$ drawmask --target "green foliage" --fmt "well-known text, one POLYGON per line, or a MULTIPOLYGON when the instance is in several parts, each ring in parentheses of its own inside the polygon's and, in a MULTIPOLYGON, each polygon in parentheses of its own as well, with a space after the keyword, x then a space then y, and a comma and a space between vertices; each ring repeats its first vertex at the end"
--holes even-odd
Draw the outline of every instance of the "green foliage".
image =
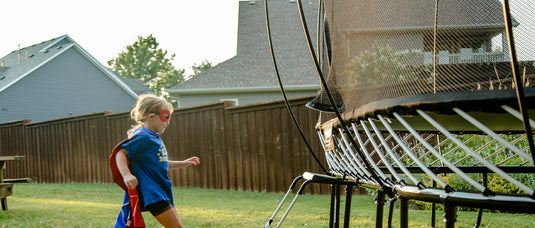
POLYGON ((109 61, 108 64, 112 70, 117 72, 124 77, 139 79, 159 96, 167 97, 166 88, 170 88, 178 84, 184 80, 184 74, 185 70, 181 69, 177 70, 171 63, 175 56, 173 53, 170 57, 166 56, 168 52, 158 48, 159 44, 156 39, 152 34, 145 38, 138 35, 138 40, 131 45, 126 46, 124 50, 115 58, 109 61))
POLYGON ((199 74, 204 71, 212 67, 212 63, 207 60, 205 60, 198 64, 196 63, 191 67, 193 71, 193 75, 190 75, 188 78, 188 79, 194 76, 199 74))
POLYGON ((371 48, 371 50, 365 50, 348 62, 345 68, 345 72, 353 77, 356 87, 383 84, 389 84, 417 79, 419 75, 426 71, 428 67, 418 64, 418 60, 424 53, 420 50, 407 50, 397 51, 393 49, 388 45, 384 46, 374 43, 371 48))
MULTIPOLYGON (((465 134, 455 136, 465 143, 468 147, 473 149, 484 158, 491 163, 500 166, 520 166, 525 165, 526 160, 508 149, 488 135, 482 135, 465 134)), ((471 156, 465 150, 459 149, 457 145, 450 141, 442 148, 443 154, 447 154, 446 158, 450 161, 458 162, 457 166, 472 166, 477 164, 481 165, 471 156)), ((511 194, 528 194, 517 187, 497 174, 489 173, 487 179, 487 186, 490 190, 498 193, 511 194)), ((455 189, 466 191, 478 191, 475 188, 456 174, 448 174, 444 175, 438 175, 441 179, 455 189)), ((511 173, 510 176, 515 179, 524 184, 530 188, 535 189, 535 175, 527 173, 511 173)), ((502 135, 502 138, 520 148, 527 148, 527 140, 519 135, 502 135)), ((477 181, 483 184, 483 174, 475 173, 471 173, 467 175, 477 181)), ((426 185, 431 186, 431 180, 422 177, 426 185)))

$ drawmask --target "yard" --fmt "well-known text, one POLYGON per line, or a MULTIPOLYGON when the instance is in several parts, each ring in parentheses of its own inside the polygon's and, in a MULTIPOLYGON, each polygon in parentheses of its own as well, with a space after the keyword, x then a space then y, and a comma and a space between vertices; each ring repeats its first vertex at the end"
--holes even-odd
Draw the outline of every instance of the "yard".
MULTIPOLYGON (((122 200, 122 190, 113 184, 15 184, 14 189, 14 194, 8 198, 9 210, 0 212, 0 227, 112 227, 122 200)), ((179 187, 174 189, 175 202, 183 223, 187 227, 263 227, 271 216, 283 196, 283 193, 266 193, 179 187)), ((303 195, 299 199, 289 215, 281 227, 328 227, 330 195, 303 195)), ((373 195, 358 195, 353 197, 351 219, 351 227, 374 227, 375 209, 373 195)), ((483 217, 482 227, 535 227, 535 215, 496 213, 486 212, 483 217)), ((429 227, 431 212, 427 210, 410 210, 409 227, 429 227)), ((457 227, 473 227, 477 217, 477 212, 458 211, 457 227)), ((149 213, 143 213, 147 227, 160 227, 149 213)), ((399 226, 399 210, 394 211, 394 227, 399 226)), ((442 211, 437 211, 437 227, 443 227, 441 220, 442 211)), ((283 213, 282 210, 273 225, 274 227, 283 213)), ((386 228, 387 213, 384 222, 386 228)))

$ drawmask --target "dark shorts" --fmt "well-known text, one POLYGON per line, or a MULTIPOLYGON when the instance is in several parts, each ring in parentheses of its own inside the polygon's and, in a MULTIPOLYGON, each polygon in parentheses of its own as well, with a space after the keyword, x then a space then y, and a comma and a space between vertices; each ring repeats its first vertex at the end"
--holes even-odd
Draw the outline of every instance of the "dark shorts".
POLYGON ((169 209, 173 208, 173 205, 168 201, 160 201, 152 204, 148 205, 147 205, 145 209, 150 212, 153 216, 157 216, 161 214, 169 209))

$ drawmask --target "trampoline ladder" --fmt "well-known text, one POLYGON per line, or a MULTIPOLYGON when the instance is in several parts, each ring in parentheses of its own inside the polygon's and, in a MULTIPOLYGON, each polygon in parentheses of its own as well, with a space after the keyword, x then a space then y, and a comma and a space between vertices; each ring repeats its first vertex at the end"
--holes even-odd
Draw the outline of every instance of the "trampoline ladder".
POLYGON ((295 204, 300 195, 302 194, 306 186, 310 183, 331 184, 332 188, 331 193, 331 199, 330 212, 329 227, 339 228, 340 196, 340 186, 344 185, 347 186, 346 191, 346 202, 344 214, 344 227, 349 227, 350 210, 351 206, 351 200, 353 188, 358 183, 351 181, 349 181, 335 177, 326 175, 305 172, 304 174, 295 178, 286 193, 271 217, 264 227, 265 228, 270 228, 277 214, 280 210, 290 194, 291 194, 299 181, 304 180, 296 194, 279 221, 275 227, 279 228, 295 204))

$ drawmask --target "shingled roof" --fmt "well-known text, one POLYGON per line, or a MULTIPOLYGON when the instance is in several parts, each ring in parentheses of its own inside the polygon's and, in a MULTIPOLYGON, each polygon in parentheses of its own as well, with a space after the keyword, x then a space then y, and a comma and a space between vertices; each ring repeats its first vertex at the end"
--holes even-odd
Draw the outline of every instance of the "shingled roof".
MULTIPOLYGON (((240 1, 239 9, 237 55, 172 88, 168 92, 177 93, 221 91, 235 91, 247 88, 278 88, 278 84, 274 69, 268 42, 263 1, 240 1)), ((284 84, 288 89, 305 87, 319 89, 319 80, 309 53, 295 1, 281 0, 270 0, 268 5, 269 9, 273 43, 279 69, 284 84)), ((303 1, 303 7, 306 13, 307 23, 313 37, 316 31, 317 9, 317 1, 303 1)))

